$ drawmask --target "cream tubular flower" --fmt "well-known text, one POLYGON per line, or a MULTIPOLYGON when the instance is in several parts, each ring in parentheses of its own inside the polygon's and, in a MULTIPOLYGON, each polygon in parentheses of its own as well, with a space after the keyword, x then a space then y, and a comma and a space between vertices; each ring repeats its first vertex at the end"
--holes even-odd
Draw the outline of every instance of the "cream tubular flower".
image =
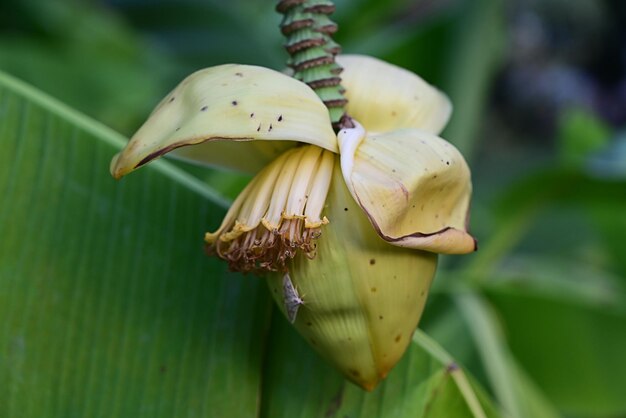
POLYGON ((437 262, 437 253, 461 254, 476 250, 475 241, 466 230, 471 191, 470 172, 462 156, 453 146, 437 136, 451 115, 451 105, 444 95, 412 73, 372 58, 361 56, 343 56, 336 59, 344 69, 342 77, 348 100, 347 112, 354 120, 354 127, 334 133, 324 104, 307 85, 280 73, 255 66, 225 65, 202 70, 189 76, 162 101, 120 154, 111 163, 111 175, 118 178, 170 151, 182 158, 257 174, 236 199, 217 231, 205 234, 208 251, 227 261, 232 270, 265 274, 270 289, 281 310, 312 346, 350 380, 371 391, 401 358, 419 321, 437 262))

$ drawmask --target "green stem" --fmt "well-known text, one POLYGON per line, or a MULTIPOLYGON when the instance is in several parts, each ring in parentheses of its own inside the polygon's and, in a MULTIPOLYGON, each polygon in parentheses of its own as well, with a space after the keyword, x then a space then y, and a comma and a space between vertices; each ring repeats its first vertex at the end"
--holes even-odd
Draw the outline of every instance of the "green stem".
POLYGON ((333 2, 329 0, 279 0, 276 8, 278 12, 284 15, 280 27, 287 40, 284 46, 290 56, 288 64, 294 71, 294 77, 310 86, 317 93, 328 109, 333 127, 337 131, 343 127, 350 126, 350 119, 346 116, 344 108, 347 102, 341 83, 340 73, 344 69, 336 63, 335 57, 341 50, 340 46, 332 40, 332 35, 337 31, 337 25, 328 17, 336 10, 333 2))

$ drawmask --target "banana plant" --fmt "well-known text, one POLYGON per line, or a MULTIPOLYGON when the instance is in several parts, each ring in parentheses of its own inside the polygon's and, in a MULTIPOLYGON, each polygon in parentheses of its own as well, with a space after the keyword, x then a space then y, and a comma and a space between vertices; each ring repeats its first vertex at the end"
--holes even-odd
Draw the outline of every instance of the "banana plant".
MULTIPOLYGON (((464 105, 480 86, 462 83, 460 76, 447 89, 455 103, 454 115, 446 96, 413 73, 372 57, 341 54, 331 36, 337 27, 328 17, 333 5, 321 2, 282 2, 283 24, 291 70, 282 73, 250 65, 217 66, 195 73, 169 94, 130 140, 5 73, 0 74, 0 187, 5 201, 0 208, 0 318, 0 416, 268 416, 412 416, 433 417, 558 416, 515 362, 497 330, 499 318, 473 289, 455 288, 452 298, 478 348, 492 391, 504 413, 497 409, 464 367, 417 327, 441 254, 471 252, 476 246, 466 227, 471 187, 468 165, 455 147, 438 137, 449 118, 453 129, 444 134, 467 155, 462 138, 475 109, 464 105), (168 159, 155 160, 164 154, 255 175, 233 203, 168 159), (106 174, 110 169, 116 178, 144 165, 141 171, 116 183, 106 174)), ((469 268, 453 279, 464 283, 491 274, 484 268, 505 251, 512 230, 505 226, 477 255, 459 258, 470 260, 469 268)), ((492 289, 488 295, 509 318, 515 318, 515 299, 492 289)), ((440 300, 445 270, 434 280, 434 296, 440 300)), ((478 30, 458 42, 463 47, 477 40, 478 30)), ((487 64, 482 60, 470 59, 472 72, 487 64)), ((524 321, 510 333, 523 334, 524 321)), ((467 20, 481 22, 482 16, 470 15, 467 20)))

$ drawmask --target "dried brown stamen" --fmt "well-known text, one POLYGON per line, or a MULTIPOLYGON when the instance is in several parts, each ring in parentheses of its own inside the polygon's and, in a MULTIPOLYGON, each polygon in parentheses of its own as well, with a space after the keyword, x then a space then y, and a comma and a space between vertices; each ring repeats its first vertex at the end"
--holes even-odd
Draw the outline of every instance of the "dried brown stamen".
POLYGON ((321 236, 321 226, 327 224, 328 220, 321 215, 330 183, 335 158, 332 153, 315 146, 305 146, 288 151, 259 173, 237 199, 218 231, 206 234, 207 252, 227 260, 232 271, 259 273, 281 271, 287 271, 287 264, 299 251, 311 258, 315 257, 316 241, 321 236))
POLYGON ((215 244, 207 245, 207 252, 211 255, 216 255, 228 262, 231 270, 247 273, 262 273, 270 271, 287 272, 287 261, 295 257, 298 251, 303 252, 310 260, 316 256, 316 240, 321 234, 321 228, 304 228, 304 220, 300 219, 284 221, 280 229, 270 230, 261 225, 231 241, 218 240, 215 244))

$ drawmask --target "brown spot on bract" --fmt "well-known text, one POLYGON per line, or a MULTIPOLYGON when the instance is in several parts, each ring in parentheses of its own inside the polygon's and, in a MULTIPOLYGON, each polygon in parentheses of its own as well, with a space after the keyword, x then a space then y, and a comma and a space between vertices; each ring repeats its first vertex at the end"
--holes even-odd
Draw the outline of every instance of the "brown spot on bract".
POLYGON ((313 346, 317 346, 317 343, 315 339, 311 338, 310 341, 310 342, 313 346))
POLYGON ((395 117, 397 115, 396 111, 392 111, 391 114, 392 117, 395 117))
POLYGON ((345 209, 344 207, 344 211, 348 211, 348 210, 347 206, 345 209))
POLYGON ((230 103, 234 106, 237 106, 238 104, 238 102, 237 101, 233 101, 230 103))
POLYGON ((283 120, 283 116, 281 115, 279 115, 277 120, 279 121, 277 122, 281 122, 283 120))
POLYGON ((370 289, 372 293, 375 293, 377 290, 377 288, 375 287, 373 287, 370 289))
POLYGON ((399 334, 395 337, 395 341, 396 343, 400 342, 401 338, 401 334, 399 334))
POLYGON ((382 320, 385 318, 381 315, 379 315, 379 319, 382 320))
POLYGON ((243 74, 241 72, 238 72, 234 74, 239 77, 243 77, 243 74))
POLYGON ((261 129, 261 125, 260 123, 256 130, 258 133, 261 129))
POLYGON ((312 327, 312 321, 311 323, 310 321, 305 324, 310 327, 311 325, 312 327))
POLYGON ((357 378, 361 376, 359 371, 358 371, 354 369, 350 369, 349 372, 353 377, 357 377, 357 378))
POLYGON ((173 102, 175 99, 175 97, 171 97, 169 101, 169 103, 173 102))
POLYGON ((255 114, 253 113, 251 113, 250 116, 250 118, 253 118, 255 114))
POLYGON ((268 130, 268 132, 271 132, 273 128, 272 124, 270 124, 268 130))
POLYGON ((204 106, 199 110, 204 111, 206 111, 208 108, 208 106, 204 106))
POLYGON ((370 258, 369 264, 371 265, 375 265, 376 261, 376 260, 372 258, 371 260, 370 258))

